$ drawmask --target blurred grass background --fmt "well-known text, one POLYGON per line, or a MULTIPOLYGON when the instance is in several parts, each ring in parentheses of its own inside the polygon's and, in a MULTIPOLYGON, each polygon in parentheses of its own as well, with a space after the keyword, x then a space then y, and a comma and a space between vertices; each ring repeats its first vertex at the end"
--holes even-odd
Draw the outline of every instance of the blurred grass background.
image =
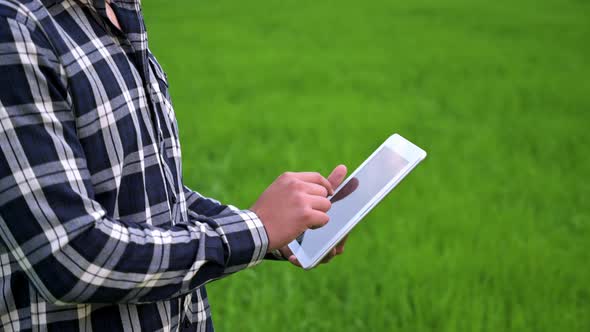
POLYGON ((424 0, 407 2, 382 0, 352 1, 225 1, 143 1, 151 48, 167 72, 181 132, 185 182, 202 193, 246 209, 283 170, 316 170, 326 174, 340 162, 354 169, 393 132, 400 133, 428 151, 429 157, 353 231, 344 254, 327 265, 305 273, 285 263, 270 262, 208 285, 214 320, 219 331, 590 331, 590 133, 590 3, 586 1, 510 1, 424 0))

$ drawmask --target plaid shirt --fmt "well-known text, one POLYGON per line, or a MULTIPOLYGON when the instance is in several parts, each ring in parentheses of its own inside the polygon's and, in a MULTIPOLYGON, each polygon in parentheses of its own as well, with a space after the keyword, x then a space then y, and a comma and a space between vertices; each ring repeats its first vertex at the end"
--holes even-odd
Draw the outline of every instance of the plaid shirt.
POLYGON ((112 5, 122 28, 118 30, 107 18, 104 0, 0 0, 0 294, 0 329, 6 331, 128 331, 213 330, 204 284, 260 262, 266 254, 268 241, 263 225, 254 213, 218 203, 185 187, 182 182, 181 157, 177 125, 169 96, 166 76, 149 50, 139 0, 119 0, 112 5))

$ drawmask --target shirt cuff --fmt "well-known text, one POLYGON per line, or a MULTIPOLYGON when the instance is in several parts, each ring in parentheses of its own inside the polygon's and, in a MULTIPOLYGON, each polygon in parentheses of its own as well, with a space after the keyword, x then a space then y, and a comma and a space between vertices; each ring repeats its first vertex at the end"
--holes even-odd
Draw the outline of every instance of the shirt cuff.
POLYGON ((228 266, 230 270, 236 270, 257 265, 262 261, 267 253, 269 241, 265 228, 262 222, 256 214, 249 210, 239 210, 232 206, 230 208, 241 220, 240 226, 235 223, 225 223, 221 226, 226 229, 225 231, 230 250, 228 260, 228 266), (232 232, 231 229, 235 227, 246 228, 240 232, 232 232), (231 235, 241 234, 240 239, 231 235))

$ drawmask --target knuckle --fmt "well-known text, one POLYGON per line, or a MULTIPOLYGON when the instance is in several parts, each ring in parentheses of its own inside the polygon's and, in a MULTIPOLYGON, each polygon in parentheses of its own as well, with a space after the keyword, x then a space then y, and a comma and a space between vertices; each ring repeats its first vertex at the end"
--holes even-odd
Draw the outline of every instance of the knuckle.
POLYGON ((305 194, 297 192, 299 193, 294 193, 294 200, 296 205, 299 206, 305 206, 306 204, 306 199, 305 194))
POLYGON ((292 190, 297 190, 300 186, 300 182, 293 178, 289 178, 291 179, 288 179, 287 186, 292 190))
POLYGON ((312 174, 315 180, 319 181, 323 181, 324 178, 323 177, 320 173, 316 172, 312 172, 314 173, 312 174))
POLYGON ((281 180, 287 180, 292 177, 292 172, 285 172, 283 173, 279 176, 280 181, 281 180))
POLYGON ((301 191, 303 190, 305 186, 303 182, 302 181, 294 180, 291 185, 294 190, 301 191))
POLYGON ((313 217, 313 211, 311 210, 312 209, 304 208, 301 213, 301 217, 306 221, 310 221, 313 217))

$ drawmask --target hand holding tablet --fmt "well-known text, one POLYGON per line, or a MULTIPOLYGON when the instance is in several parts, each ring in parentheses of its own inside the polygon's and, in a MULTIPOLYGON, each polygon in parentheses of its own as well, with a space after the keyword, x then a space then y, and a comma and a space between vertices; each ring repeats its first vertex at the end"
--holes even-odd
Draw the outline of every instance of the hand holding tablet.
POLYGON ((327 214, 331 219, 321 228, 306 231, 288 245, 303 268, 310 269, 317 265, 352 229, 356 224, 384 198, 406 175, 426 157, 426 152, 399 135, 395 134, 390 137, 356 170, 336 189, 334 195, 329 198, 332 204, 327 214))

